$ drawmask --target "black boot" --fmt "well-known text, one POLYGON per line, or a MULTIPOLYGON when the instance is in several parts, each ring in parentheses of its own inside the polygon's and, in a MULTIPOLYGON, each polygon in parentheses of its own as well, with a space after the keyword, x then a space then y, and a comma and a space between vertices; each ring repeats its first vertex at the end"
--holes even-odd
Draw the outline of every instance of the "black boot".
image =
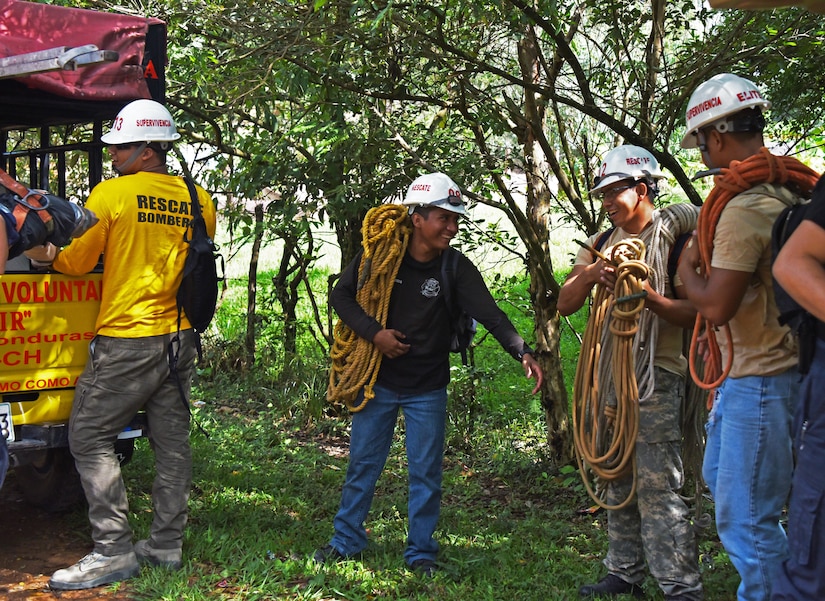
POLYGON ((604 597, 613 597, 630 594, 637 598, 642 598, 644 594, 642 587, 636 584, 632 584, 625 581, 613 574, 609 574, 595 584, 583 585, 579 590, 580 597, 585 598, 595 597, 599 596, 604 597))

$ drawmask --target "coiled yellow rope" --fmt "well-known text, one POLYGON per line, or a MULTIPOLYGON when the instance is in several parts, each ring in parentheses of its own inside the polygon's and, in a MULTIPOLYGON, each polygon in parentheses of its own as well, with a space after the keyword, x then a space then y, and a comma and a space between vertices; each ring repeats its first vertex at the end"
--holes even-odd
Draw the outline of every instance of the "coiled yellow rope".
POLYGON ((634 238, 617 243, 611 251, 609 259, 616 265, 616 281, 613 294, 602 284, 597 285, 592 312, 585 330, 574 383, 573 429, 579 470, 588 493, 598 505, 607 509, 620 509, 630 502, 636 492, 635 445, 639 427, 639 392, 637 384, 634 355, 634 341, 638 328, 639 318, 645 303, 642 291, 650 270, 644 261, 645 245, 641 240, 634 238), (609 388, 605 382, 605 391, 600 390, 599 369, 606 323, 613 340, 610 360, 615 397, 604 393, 609 388), (607 482, 625 477, 629 473, 633 474, 632 488, 626 500, 611 506, 603 498, 607 482), (592 483, 588 470, 593 474, 597 481, 592 483))
MULTIPOLYGON (((359 266, 356 299, 367 314, 375 318, 382 326, 386 327, 389 302, 393 286, 410 238, 411 230, 406 205, 386 204, 369 210, 362 225, 362 239, 363 253, 359 266)), ((330 354, 332 361, 326 398, 331 402, 342 402, 353 412, 361 411, 374 396, 373 388, 381 365, 382 354, 372 343, 356 335, 346 324, 339 320, 333 331, 334 338, 330 354), (360 404, 354 405, 358 395, 363 387, 365 396, 360 404)))

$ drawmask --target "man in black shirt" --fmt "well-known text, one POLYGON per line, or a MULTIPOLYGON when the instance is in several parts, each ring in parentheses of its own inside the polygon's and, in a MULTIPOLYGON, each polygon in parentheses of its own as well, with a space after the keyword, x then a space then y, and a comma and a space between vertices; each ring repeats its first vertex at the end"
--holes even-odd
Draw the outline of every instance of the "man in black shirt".
POLYGON ((796 461, 789 505, 788 532, 789 558, 785 560, 772 585, 772 601, 797 601, 813 599, 825 599, 825 481, 822 477, 822 468, 825 463, 825 396, 821 393, 825 386, 825 178, 821 178, 813 192, 813 197, 802 221, 783 246, 773 266, 773 274, 785 291, 817 320, 815 324, 817 340, 810 368, 803 377, 800 389, 801 397, 794 416, 794 446, 796 461))
MULTIPOLYGON (((314 561, 321 563, 359 554, 368 544, 364 523, 374 495, 375 485, 388 455, 399 408, 405 417, 409 480, 409 531, 404 560, 413 570, 432 577, 439 543, 432 537, 439 519, 451 332, 449 311, 444 299, 442 259, 458 229, 458 222, 465 209, 459 187, 444 173, 432 173, 417 178, 410 186, 403 202, 408 208, 412 234, 391 292, 386 328, 365 312, 356 299, 359 256, 345 269, 329 300, 343 322, 359 337, 371 341, 383 356, 372 399, 353 415, 350 442, 350 459, 338 514, 334 520, 335 533, 329 544, 315 552, 314 561)), ((543 386, 543 373, 532 352, 494 301, 477 268, 464 255, 459 255, 450 293, 460 307, 487 328, 510 354, 521 362, 527 377, 536 379, 534 394, 543 386)))

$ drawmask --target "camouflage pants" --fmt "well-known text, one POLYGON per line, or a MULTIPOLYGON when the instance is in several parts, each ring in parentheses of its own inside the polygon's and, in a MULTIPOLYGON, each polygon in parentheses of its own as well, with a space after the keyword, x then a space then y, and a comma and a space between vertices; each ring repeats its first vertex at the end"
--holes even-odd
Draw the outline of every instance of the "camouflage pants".
MULTIPOLYGON (((655 389, 653 397, 640 406, 640 430, 636 445, 637 479, 637 493, 634 500, 625 508, 608 512, 608 527, 609 549, 604 562, 609 572, 630 583, 640 583, 644 578, 645 562, 665 595, 672 596, 682 595, 687 599, 699 600, 703 598, 694 531, 689 519, 687 506, 678 494, 683 484, 684 475, 680 449, 679 421, 684 392, 684 377, 655 367, 655 389)), ((619 503, 627 497, 632 485, 631 477, 610 484, 606 500, 611 503, 619 503)))
MULTIPOLYGON (((173 334, 139 338, 116 338, 97 336, 90 345, 89 360, 78 382, 69 428, 69 442, 89 505, 89 516, 96 552, 109 556, 132 551, 132 533, 128 520, 129 505, 118 459, 114 452, 114 440, 140 409, 146 409, 150 433, 150 440, 155 456, 156 475, 152 490, 154 513, 150 536, 151 545, 158 549, 181 549, 187 515, 187 507, 192 477, 192 460, 189 442, 189 413, 181 398, 176 382, 170 373, 167 352, 173 334)), ((187 330, 180 333, 182 339, 178 368, 183 386, 188 398, 194 367, 195 347, 193 330, 187 330)))

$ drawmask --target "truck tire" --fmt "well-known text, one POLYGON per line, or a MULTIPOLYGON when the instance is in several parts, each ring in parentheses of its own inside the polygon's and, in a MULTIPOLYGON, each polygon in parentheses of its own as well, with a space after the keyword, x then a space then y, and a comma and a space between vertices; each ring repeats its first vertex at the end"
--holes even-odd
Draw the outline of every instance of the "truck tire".
POLYGON ((82 485, 69 449, 64 447, 49 449, 43 452, 35 461, 15 468, 15 478, 23 496, 28 502, 49 512, 60 512, 72 510, 85 501, 82 485))

